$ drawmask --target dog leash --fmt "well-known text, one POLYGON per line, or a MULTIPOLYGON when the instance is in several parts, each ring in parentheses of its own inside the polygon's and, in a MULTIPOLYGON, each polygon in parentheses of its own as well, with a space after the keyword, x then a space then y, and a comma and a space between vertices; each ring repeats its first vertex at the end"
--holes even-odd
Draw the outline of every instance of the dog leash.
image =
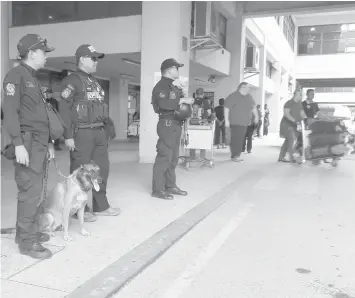
POLYGON ((50 160, 48 158, 46 161, 45 169, 44 180, 43 178, 42 194, 41 199, 38 204, 37 206, 38 208, 45 199, 46 199, 47 193, 47 188, 48 176, 50 160))
POLYGON ((57 172, 60 176, 66 179, 70 178, 71 175, 67 176, 64 175, 60 170, 56 161, 55 157, 54 156, 53 161, 54 165, 57 172))
MULTIPOLYGON (((47 159, 45 167, 45 173, 43 181, 42 194, 41 199, 37 206, 37 207, 46 199, 47 193, 48 177, 49 167, 50 165, 51 159, 47 159)), ((54 164, 54 165, 57 172, 60 176, 66 179, 70 179, 71 177, 71 175, 67 176, 63 174, 59 168, 57 163, 55 157, 52 159, 54 164)))

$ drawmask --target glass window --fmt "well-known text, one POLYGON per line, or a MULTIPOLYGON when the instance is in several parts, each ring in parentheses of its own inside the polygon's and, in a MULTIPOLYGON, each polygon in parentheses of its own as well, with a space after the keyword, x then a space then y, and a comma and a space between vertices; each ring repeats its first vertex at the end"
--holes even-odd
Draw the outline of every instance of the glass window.
POLYGON ((272 78, 273 67, 271 62, 269 61, 267 61, 266 64, 266 74, 265 72, 266 77, 271 78, 272 78))
POLYGON ((225 49, 226 47, 226 36, 227 20, 224 16, 220 14, 219 23, 219 42, 225 49))
POLYGON ((344 53, 345 51, 345 41, 334 40, 332 41, 323 41, 322 48, 322 54, 329 54, 344 53))
POLYGON ((294 50, 295 29, 295 26, 291 16, 286 16, 284 17, 283 28, 283 32, 292 50, 294 50))
POLYGON ((13 1, 12 6, 13 22, 12 26, 21 26, 45 24, 77 21, 126 16, 142 14, 142 1, 136 1, 71 1, 13 1))
POLYGON ((319 26, 309 27, 311 26, 303 27, 299 27, 298 36, 298 55, 323 55, 328 54, 347 53, 351 53, 355 52, 355 24, 337 24, 335 25, 329 25, 319 26))

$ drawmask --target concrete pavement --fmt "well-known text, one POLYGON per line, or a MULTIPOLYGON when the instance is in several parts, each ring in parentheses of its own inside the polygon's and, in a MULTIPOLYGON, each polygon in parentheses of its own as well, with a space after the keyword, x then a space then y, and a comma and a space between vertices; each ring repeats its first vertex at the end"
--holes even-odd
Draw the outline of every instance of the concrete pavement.
MULTIPOLYGON (((189 196, 185 198, 178 198, 171 202, 156 200, 150 197, 151 177, 151 165, 144 165, 136 163, 137 155, 137 145, 132 143, 120 143, 112 144, 110 158, 112 162, 108 193, 111 204, 122 208, 123 212, 119 217, 111 218, 101 218, 95 223, 87 223, 87 229, 91 232, 92 236, 86 239, 78 233, 77 221, 72 220, 71 233, 74 239, 73 243, 65 243, 61 237, 61 232, 46 245, 56 253, 52 259, 39 262, 20 255, 11 237, 2 236, 2 297, 64 297, 92 278, 160 230, 226 186, 241 177, 255 171, 259 172, 263 187, 275 188, 278 180, 283 174, 276 171, 276 179, 268 175, 279 168, 291 168, 290 165, 279 165, 275 163, 278 152, 274 139, 271 137, 266 140, 258 140, 252 155, 246 156, 246 162, 239 164, 225 162, 230 157, 227 151, 219 152, 216 157, 216 165, 214 169, 204 168, 193 168, 188 171, 178 170, 179 187, 189 190, 189 196)), ((2 165, 2 227, 13 227, 16 209, 15 189, 9 164, 6 160, 2 165)), ((68 172, 67 152, 62 152, 58 158, 61 170, 67 175, 68 172)), ((304 168, 292 168, 289 177, 296 177, 296 182, 304 168)), ((49 184, 53 186, 58 177, 52 167, 49 184)), ((316 169, 323 174, 330 173, 335 170, 323 166, 316 169)), ((355 165, 352 161, 342 163, 337 171, 341 170, 349 164, 355 165)), ((279 192, 287 190, 283 185, 279 192)), ((251 183, 257 183, 253 178, 251 183)), ((311 191, 316 191, 311 185, 311 191)))
MULTIPOLYGON (((355 208, 354 191, 355 160, 349 159, 342 162, 337 169, 324 165, 317 167, 306 165, 301 167, 271 162, 261 163, 259 170, 263 175, 233 192, 230 199, 191 231, 156 262, 113 297, 116 298, 271 298, 355 298, 355 221, 354 212, 355 208)), ((263 147, 264 158, 270 158, 275 149, 263 147)))
MULTIPOLYGON (((122 215, 112 218, 101 218, 95 223, 88 223, 87 228, 93 236, 87 238, 82 237, 79 233, 76 220, 71 221, 70 231, 75 241, 66 244, 59 233, 46 246, 56 253, 51 260, 41 261, 36 261, 24 256, 20 255, 13 241, 14 235, 2 235, 2 297, 64 297, 152 235, 229 183, 245 173, 244 166, 223 161, 229 157, 227 152, 218 155, 215 169, 203 168, 192 168, 188 172, 178 169, 178 181, 181 188, 189 190, 189 196, 177 199, 171 202, 157 200, 150 197, 151 187, 151 175, 152 165, 136 164, 138 149, 137 144, 127 142, 110 144, 111 171, 109 183, 108 194, 111 205, 122 207, 122 215), (227 177, 225 173, 233 173, 227 177)), ((2 228, 10 228, 15 226, 16 202, 16 189, 13 179, 13 173, 12 164, 6 160, 2 160, 2 205, 1 216, 2 228)), ((67 176, 69 167, 68 151, 58 153, 57 159, 60 169, 67 176)), ((48 185, 51 190, 60 177, 51 165, 48 185)))

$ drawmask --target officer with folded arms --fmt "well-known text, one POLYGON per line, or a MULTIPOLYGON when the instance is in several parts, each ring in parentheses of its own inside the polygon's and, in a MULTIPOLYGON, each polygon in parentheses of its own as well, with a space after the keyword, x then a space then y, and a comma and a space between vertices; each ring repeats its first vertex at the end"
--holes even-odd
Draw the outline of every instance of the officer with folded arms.
POLYGON ((152 104, 155 112, 159 114, 159 121, 157 125, 157 133, 159 137, 157 144, 157 154, 153 169, 153 182, 152 187, 153 189, 152 196, 159 199, 172 200, 174 195, 179 195, 186 196, 187 192, 182 190, 177 187, 175 170, 178 163, 180 142, 183 124, 186 119, 191 116, 191 105, 195 100, 192 98, 184 98, 181 82, 178 80, 179 76, 179 68, 185 66, 179 63, 174 59, 171 58, 164 61, 161 65, 162 78, 155 86, 152 93, 152 104))

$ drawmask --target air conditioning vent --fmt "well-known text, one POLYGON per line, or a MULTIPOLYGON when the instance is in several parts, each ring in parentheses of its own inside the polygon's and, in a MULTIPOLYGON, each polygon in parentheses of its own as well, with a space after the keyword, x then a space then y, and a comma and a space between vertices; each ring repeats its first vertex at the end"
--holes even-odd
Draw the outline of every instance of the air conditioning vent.
POLYGON ((192 4, 194 5, 194 19, 193 28, 194 26, 193 38, 217 38, 218 26, 219 25, 218 20, 219 15, 218 11, 214 7, 214 3, 210 1, 196 1, 192 4))
POLYGON ((254 46, 249 46, 251 47, 247 47, 246 52, 246 60, 245 67, 248 68, 254 68, 259 71, 259 67, 260 53, 259 49, 254 46))

